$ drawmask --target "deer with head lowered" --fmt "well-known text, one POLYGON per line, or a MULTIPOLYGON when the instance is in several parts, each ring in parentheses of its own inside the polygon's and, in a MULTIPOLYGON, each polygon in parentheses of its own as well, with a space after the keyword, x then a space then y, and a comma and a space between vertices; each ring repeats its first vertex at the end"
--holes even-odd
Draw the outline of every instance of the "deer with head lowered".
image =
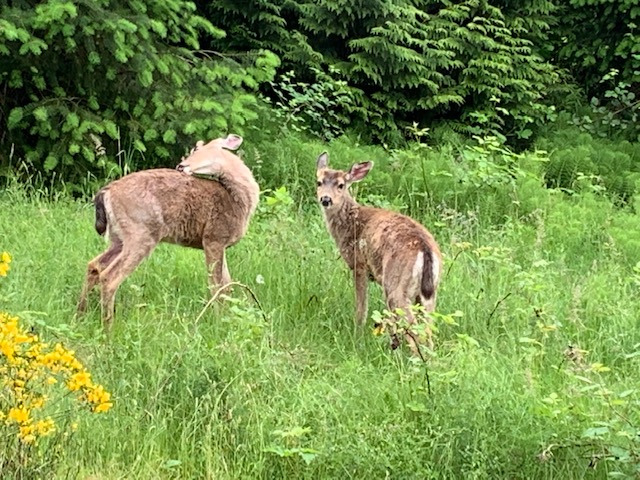
MULTIPOLYGON (((441 275, 442 257, 438 246, 432 235, 420 224, 407 216, 387 210, 358 204, 349 193, 349 185, 363 179, 373 167, 372 161, 354 164, 348 172, 328 168, 328 155, 325 151, 317 158, 317 198, 321 206, 327 228, 336 242, 341 255, 353 273, 356 297, 356 316, 358 323, 363 324, 367 316, 367 288, 369 278, 382 285, 388 309, 393 312, 401 308, 409 323, 416 323, 411 309, 412 304, 421 304, 427 313, 435 310, 437 286, 441 275)), ((418 351, 417 339, 408 331, 405 339, 414 353, 418 351)), ((399 342, 393 330, 391 348, 397 348, 399 342)), ((427 330, 429 347, 433 348, 430 329, 427 330)))
POLYGON ((187 157, 174 169, 152 169, 132 173, 105 186, 94 197, 96 213, 95 227, 98 234, 106 236, 111 243, 107 249, 88 263, 85 280, 78 305, 78 313, 86 311, 88 294, 98 283, 100 288, 102 317, 106 331, 110 328, 114 314, 114 299, 119 286, 153 250, 158 243, 166 242, 204 250, 212 290, 230 283, 231 279, 225 257, 225 249, 239 241, 245 234, 251 217, 255 211, 259 197, 259 188, 250 170, 232 150, 237 150, 243 141, 242 137, 231 134, 224 138, 219 138, 205 144, 201 140, 187 157))

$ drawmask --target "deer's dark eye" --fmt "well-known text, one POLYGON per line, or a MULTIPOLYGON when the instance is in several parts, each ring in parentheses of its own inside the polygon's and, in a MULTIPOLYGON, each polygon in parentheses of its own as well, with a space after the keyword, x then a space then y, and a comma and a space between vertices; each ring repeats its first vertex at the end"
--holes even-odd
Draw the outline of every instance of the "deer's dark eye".
POLYGON ((321 181, 317 181, 317 185, 318 187, 322 186, 322 182, 321 181))
POLYGON ((341 184, 338 184, 338 189, 342 190, 343 188, 344 190, 345 185, 343 183, 339 183, 341 184))

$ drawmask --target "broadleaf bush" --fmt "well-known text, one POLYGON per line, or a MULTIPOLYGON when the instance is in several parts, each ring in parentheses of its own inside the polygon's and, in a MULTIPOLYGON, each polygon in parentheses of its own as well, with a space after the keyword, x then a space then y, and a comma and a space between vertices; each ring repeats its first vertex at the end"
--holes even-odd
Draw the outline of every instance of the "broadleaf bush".
POLYGON ((123 151, 140 168, 166 164, 173 165, 187 147, 199 139, 216 137, 229 130, 241 132, 246 123, 255 118, 256 87, 273 78, 279 58, 266 51, 258 51, 240 58, 200 50, 200 36, 223 37, 225 33, 197 14, 193 3, 185 0, 172 0, 160 3, 148 0, 129 2, 106 0, 102 2, 48 0, 33 7, 24 3, 10 3, 0 7, 0 88, 6 96, 0 115, 0 167, 5 170, 18 159, 47 176, 57 175, 70 182, 77 182, 90 173, 103 176, 115 168, 121 173, 123 151))

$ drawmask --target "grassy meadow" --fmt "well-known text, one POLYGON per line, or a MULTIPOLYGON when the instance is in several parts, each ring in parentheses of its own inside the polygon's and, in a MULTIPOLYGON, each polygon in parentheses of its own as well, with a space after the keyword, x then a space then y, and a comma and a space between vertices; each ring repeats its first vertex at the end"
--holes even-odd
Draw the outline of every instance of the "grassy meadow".
MULTIPOLYGON (((489 141, 472 146, 444 144, 436 149, 417 144, 407 150, 389 152, 343 139, 326 146, 290 137, 263 145, 245 145, 245 157, 265 191, 246 238, 227 252, 231 276, 249 288, 236 287, 229 301, 209 306, 204 259, 200 251, 162 244, 121 286, 116 301, 116 318, 110 339, 103 336, 96 290, 87 316, 77 319, 75 309, 87 262, 106 246, 94 230, 91 203, 16 183, 0 193, 0 248, 14 256, 8 278, 0 279, 0 309, 18 316, 50 342, 63 341, 114 396, 113 410, 86 419, 51 460, 45 443, 41 448, 42 476, 65 478, 209 478, 213 479, 264 478, 418 478, 638 478, 640 471, 640 220, 632 205, 621 207, 587 179, 570 192, 544 188, 540 169, 548 154, 533 151, 519 156, 489 141), (326 147, 333 166, 347 168, 352 162, 374 159, 374 172, 353 190, 359 201, 403 211, 424 223, 437 238, 446 257, 436 320, 436 350, 425 364, 405 349, 388 350, 388 337, 372 335, 372 320, 362 332, 354 327, 354 292, 350 275, 314 206, 315 158, 326 147)), ((369 313, 385 309, 380 288, 371 283, 369 313)))

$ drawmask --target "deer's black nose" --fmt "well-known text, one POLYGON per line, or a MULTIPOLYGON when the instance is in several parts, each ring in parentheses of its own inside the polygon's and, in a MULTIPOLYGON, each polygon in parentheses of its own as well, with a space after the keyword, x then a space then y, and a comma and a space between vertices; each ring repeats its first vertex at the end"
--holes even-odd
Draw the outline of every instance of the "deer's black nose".
POLYGON ((320 198, 320 200, 321 204, 325 207, 329 207, 332 203, 332 199, 328 196, 324 196, 320 198))
POLYGON ((184 166, 182 164, 178 164, 180 165, 177 165, 176 169, 181 172, 184 170, 184 166))

